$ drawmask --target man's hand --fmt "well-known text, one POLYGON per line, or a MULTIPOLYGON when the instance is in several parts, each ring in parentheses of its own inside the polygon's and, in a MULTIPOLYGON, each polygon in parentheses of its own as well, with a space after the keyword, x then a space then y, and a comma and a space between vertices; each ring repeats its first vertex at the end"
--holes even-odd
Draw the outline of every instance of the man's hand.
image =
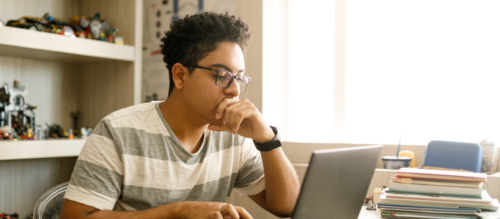
POLYGON ((93 207, 73 201, 65 199, 63 203, 62 210, 60 218, 69 219, 97 219, 112 218, 116 219, 137 218, 160 219, 174 218, 193 219, 253 219, 251 215, 243 208, 224 203, 214 202, 202 202, 186 201, 163 205, 150 209, 138 211, 119 211, 99 210, 93 207))
POLYGON ((181 205, 179 212, 181 218, 190 219, 253 219, 251 215, 243 208, 224 203, 212 202, 194 202, 186 201, 180 203, 181 205))
POLYGON ((238 99, 224 99, 217 108, 215 117, 217 122, 222 124, 210 124, 208 128, 214 131, 226 131, 252 139, 257 142, 262 143, 270 141, 275 137, 275 135, 271 128, 265 122, 262 115, 254 105, 249 100, 245 99, 240 100, 238 99))

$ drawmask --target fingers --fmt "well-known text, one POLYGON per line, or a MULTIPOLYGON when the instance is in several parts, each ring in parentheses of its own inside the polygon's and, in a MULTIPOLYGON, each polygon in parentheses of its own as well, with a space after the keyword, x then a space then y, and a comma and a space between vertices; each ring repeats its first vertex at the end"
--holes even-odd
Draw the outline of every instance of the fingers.
POLYGON ((226 108, 224 118, 225 116, 225 124, 229 131, 235 134, 239 128, 240 125, 244 118, 248 117, 250 115, 248 110, 249 106, 246 104, 237 104, 239 105, 234 104, 226 108))
POLYGON ((235 206, 234 207, 242 219, 253 219, 253 218, 243 207, 239 207, 235 206))
POLYGON ((230 99, 226 98, 220 103, 216 110, 216 116, 215 114, 216 119, 218 119, 222 118, 224 114, 224 110, 230 105, 241 100, 237 99, 230 99))
POLYGON ((221 213, 221 212, 216 211, 216 212, 213 213, 212 216, 213 219, 224 219, 221 213))
POLYGON ((243 120, 244 119, 250 117, 254 111, 254 106, 250 101, 246 100, 242 100, 237 103, 232 104, 225 108, 224 112, 224 116, 225 124, 229 131, 233 133, 234 135, 238 130, 240 125, 243 120))
POLYGON ((225 216, 229 216, 229 218, 234 219, 240 219, 238 212, 233 205, 229 204, 224 204, 220 209, 220 213, 225 216))
POLYGON ((210 124, 208 128, 209 130, 218 131, 227 131, 236 134, 239 128, 242 121, 246 118, 250 117, 252 114, 254 106, 251 102, 245 99, 240 100, 238 99, 224 99, 219 105, 216 110, 216 119, 218 120, 222 119, 223 124, 210 124))
POLYGON ((216 219, 253 219, 253 217, 242 207, 234 206, 230 204, 222 204, 223 205, 219 205, 218 209, 213 213, 211 218, 216 219))
POLYGON ((229 130, 226 126, 225 124, 215 125, 217 124, 209 124, 208 129, 214 131, 229 131, 229 130))

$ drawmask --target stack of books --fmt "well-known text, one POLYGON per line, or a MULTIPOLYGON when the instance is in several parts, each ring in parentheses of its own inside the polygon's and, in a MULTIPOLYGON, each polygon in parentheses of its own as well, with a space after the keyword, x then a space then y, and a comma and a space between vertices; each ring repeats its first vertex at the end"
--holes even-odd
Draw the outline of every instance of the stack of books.
POLYGON ((382 218, 468 218, 475 219, 477 214, 483 210, 498 210, 499 204, 498 199, 493 199, 482 188, 487 179, 486 173, 479 173, 456 171, 435 170, 407 168, 402 168, 396 172, 396 174, 389 182, 388 188, 383 191, 378 202, 377 207, 381 212, 382 218))

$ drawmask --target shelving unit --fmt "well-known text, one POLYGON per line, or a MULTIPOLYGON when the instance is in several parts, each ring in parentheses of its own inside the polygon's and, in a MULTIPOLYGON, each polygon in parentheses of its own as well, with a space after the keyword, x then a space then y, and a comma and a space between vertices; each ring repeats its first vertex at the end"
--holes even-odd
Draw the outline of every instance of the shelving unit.
POLYGON ((61 62, 81 63, 115 61, 124 61, 133 62, 135 49, 134 46, 124 45, 118 45, 106 42, 79 38, 72 38, 56 34, 34 31, 11 27, 0 27, 0 56, 7 56, 25 58, 31 58, 45 60, 51 60, 61 62))
MULTIPOLYGON (((142 25, 143 0, 8 0, 0 2, 0 20, 5 22, 25 16, 39 17, 48 12, 54 17, 66 20, 73 16, 92 16, 97 12, 113 27, 119 27, 118 36, 122 36, 130 45, 119 45, 93 40, 67 37, 55 34, 32 31, 10 27, 0 27, 0 84, 7 83, 11 86, 14 79, 20 81, 28 91, 27 102, 38 107, 36 124, 55 123, 67 128, 72 126, 71 112, 79 111, 81 115, 77 126, 94 128, 100 119, 112 112, 141 102, 142 50, 142 25)), ((0 201, 0 212, 12 213, 19 212, 21 219, 32 212, 36 202, 41 195, 53 186, 69 180, 74 166, 85 140, 67 140, 0 141, 0 192, 4 201, 0 201)))
POLYGON ((45 158, 68 157, 73 157, 78 156, 86 140, 82 139, 75 139, 73 140, 40 140, 30 141, 26 140, 18 141, 0 141, 0 160, 8 160, 31 159, 45 158))

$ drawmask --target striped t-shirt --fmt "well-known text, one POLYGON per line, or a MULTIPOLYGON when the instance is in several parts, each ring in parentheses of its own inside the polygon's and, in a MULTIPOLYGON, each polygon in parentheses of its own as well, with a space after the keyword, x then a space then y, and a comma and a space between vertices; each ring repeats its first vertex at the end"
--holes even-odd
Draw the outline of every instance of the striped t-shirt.
POLYGON ((260 154, 256 149, 252 140, 226 132, 205 131, 200 149, 196 153, 191 153, 184 149, 164 118, 159 107, 159 102, 150 102, 129 107, 112 113, 101 120, 87 140, 76 163, 66 194, 64 198, 94 207, 101 210, 143 210, 166 204, 183 201, 208 201, 225 202, 233 188, 243 195, 252 195, 257 194, 265 189, 264 171, 260 154))

